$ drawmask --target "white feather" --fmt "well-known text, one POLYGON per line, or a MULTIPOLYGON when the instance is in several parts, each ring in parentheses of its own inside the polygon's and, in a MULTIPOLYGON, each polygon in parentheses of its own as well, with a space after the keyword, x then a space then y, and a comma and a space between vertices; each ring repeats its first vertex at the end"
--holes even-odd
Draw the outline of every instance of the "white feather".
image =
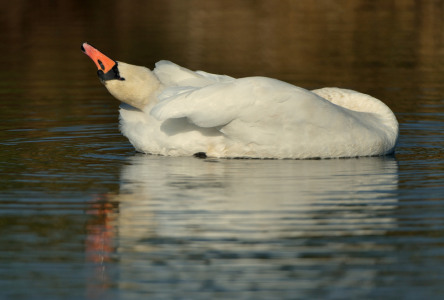
MULTIPOLYGON (((394 115, 388 107, 380 101, 370 96, 350 90, 331 88, 309 91, 278 80, 264 77, 252 77, 237 79, 228 76, 211 74, 201 71, 194 72, 167 61, 159 61, 153 72, 159 83, 159 87, 142 110, 121 108, 121 129, 138 151, 155 154, 172 155, 191 155, 197 152, 205 152, 208 156, 221 157, 297 158, 324 157, 322 158, 382 155, 393 152, 398 136, 398 124, 394 115)), ((130 68, 125 67, 125 71, 129 72, 130 68)), ((123 102, 132 102, 122 98, 123 102)))

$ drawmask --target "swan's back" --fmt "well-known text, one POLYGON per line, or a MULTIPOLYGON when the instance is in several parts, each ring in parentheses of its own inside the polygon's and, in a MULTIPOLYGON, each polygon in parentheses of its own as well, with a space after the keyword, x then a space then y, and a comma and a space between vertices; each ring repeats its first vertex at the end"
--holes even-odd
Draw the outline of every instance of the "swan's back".
POLYGON ((198 73, 190 78, 188 73, 181 73, 179 69, 177 80, 168 87, 159 95, 159 102, 150 113, 160 120, 186 118, 191 123, 201 128, 217 128, 226 139, 224 147, 213 147, 219 151, 208 154, 216 156, 275 157, 281 158, 340 157, 365 156, 386 154, 392 152, 394 147, 393 136, 387 132, 389 128, 385 124, 383 113, 385 105, 376 99, 364 94, 333 88, 328 88, 312 92, 275 79, 260 77, 252 77, 237 79, 230 78, 212 79, 198 73), (183 86, 184 82, 193 83, 195 86, 183 86), (372 111, 365 111, 367 106, 372 111))

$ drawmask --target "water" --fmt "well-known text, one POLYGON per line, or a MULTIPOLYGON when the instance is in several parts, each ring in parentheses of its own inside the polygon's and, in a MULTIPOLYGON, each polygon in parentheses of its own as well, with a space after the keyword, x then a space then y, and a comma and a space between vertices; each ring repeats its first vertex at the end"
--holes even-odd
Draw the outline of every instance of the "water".
POLYGON ((0 299, 314 299, 442 299, 444 295, 444 169, 443 164, 444 100, 444 1, 350 1, 147 1, 143 4, 102 1, 92 3, 80 1, 1 2, 0 136, 0 299), (159 59, 168 59, 190 68, 236 76, 261 75, 278 78, 309 89, 330 86, 348 87, 379 97, 392 108, 400 123, 401 134, 396 156, 330 160, 249 160, 178 158, 137 154, 118 130, 117 104, 98 82, 92 62, 79 50, 84 40, 116 59, 150 67, 159 59))

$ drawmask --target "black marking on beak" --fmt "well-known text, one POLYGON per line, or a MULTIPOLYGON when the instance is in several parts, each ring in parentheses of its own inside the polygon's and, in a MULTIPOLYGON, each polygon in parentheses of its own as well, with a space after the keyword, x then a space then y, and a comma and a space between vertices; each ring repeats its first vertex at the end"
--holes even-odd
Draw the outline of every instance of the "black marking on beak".
POLYGON ((98 63, 103 71, 105 69, 105 67, 100 59, 99 58, 98 63))
POLYGON ((86 50, 84 48, 82 43, 81 47, 81 51, 83 51, 85 53, 86 50))
MULTIPOLYGON (((120 80, 122 81, 126 79, 122 77, 121 78, 118 68, 118 64, 116 61, 116 63, 112 68, 111 70, 110 70, 106 73, 103 72, 103 70, 98 70, 97 73, 101 81, 104 82, 110 80, 120 80)), ((101 61, 99 59, 99 63, 102 67, 101 61)))

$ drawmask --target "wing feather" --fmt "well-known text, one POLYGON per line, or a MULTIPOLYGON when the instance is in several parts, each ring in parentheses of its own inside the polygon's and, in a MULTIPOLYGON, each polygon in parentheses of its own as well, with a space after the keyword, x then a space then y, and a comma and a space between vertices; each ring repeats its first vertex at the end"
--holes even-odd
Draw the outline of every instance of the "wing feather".
POLYGON ((209 73, 202 71, 197 71, 195 72, 185 68, 166 60, 163 60, 156 63, 156 67, 153 71, 163 85, 167 87, 184 86, 190 86, 201 87, 215 83, 227 81, 234 80, 234 78, 224 75, 218 75, 209 73))
POLYGON ((293 109, 289 106, 298 106, 311 99, 319 97, 308 91, 277 80, 261 77, 251 77, 233 80, 225 80, 202 87, 178 86, 166 88, 158 97, 160 102, 151 109, 151 115, 160 120, 164 120, 172 118, 188 118, 190 122, 200 127, 210 127, 223 126, 237 118, 253 123, 279 115, 278 110, 282 110, 281 114, 292 114, 293 109), (300 101, 291 101, 298 97, 300 101))
POLYGON ((229 82, 221 82, 202 87, 174 87, 166 88, 159 96, 159 103, 152 108, 151 115, 160 120, 164 120, 172 118, 179 118, 186 117, 193 123, 200 127, 213 127, 225 125, 238 116, 238 114, 244 107, 248 105, 247 101, 240 101, 239 97, 236 93, 236 85, 229 82))

